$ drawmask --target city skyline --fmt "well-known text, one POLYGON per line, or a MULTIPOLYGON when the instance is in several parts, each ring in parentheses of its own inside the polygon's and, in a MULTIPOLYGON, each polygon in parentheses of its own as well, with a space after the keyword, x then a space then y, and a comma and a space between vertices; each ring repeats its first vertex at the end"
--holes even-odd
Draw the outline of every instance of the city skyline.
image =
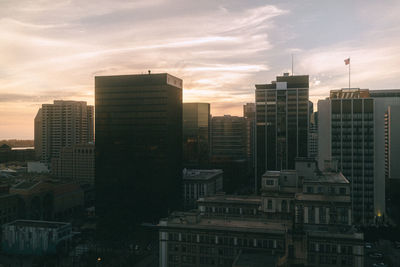
POLYGON ((391 9, 372 1, 338 1, 329 4, 310 1, 300 3, 253 1, 247 4, 240 1, 203 1, 199 3, 157 0, 152 2, 96 1, 87 1, 83 4, 72 1, 43 1, 39 2, 19 1, 6 1, 1 4, 0 37, 0 53, 2 57, 0 65, 0 139, 16 138, 23 139, 33 139, 33 120, 40 105, 57 100, 81 100, 94 104, 94 76, 145 73, 150 69, 153 73, 168 72, 184 80, 183 102, 211 102, 211 113, 215 116, 227 114, 242 115, 242 105, 247 102, 254 102, 254 84, 268 83, 283 72, 291 72, 291 54, 294 54, 294 74, 310 75, 310 99, 314 102, 329 95, 329 90, 348 86, 348 68, 342 61, 350 56, 352 64, 352 87, 375 89, 397 88, 396 79, 400 72, 396 65, 400 58, 400 25, 397 14, 400 9, 400 3, 391 0, 391 9))

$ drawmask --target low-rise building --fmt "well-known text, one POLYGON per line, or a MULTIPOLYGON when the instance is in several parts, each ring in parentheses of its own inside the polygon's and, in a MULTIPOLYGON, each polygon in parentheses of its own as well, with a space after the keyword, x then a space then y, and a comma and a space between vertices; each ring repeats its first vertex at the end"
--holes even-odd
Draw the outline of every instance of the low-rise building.
POLYGON ((211 196, 215 195, 217 192, 221 192, 223 189, 223 171, 219 169, 204 170, 188 169, 183 169, 183 175, 184 197, 183 195, 185 209, 195 208, 197 200, 202 197, 211 196))
POLYGON ((242 252, 276 256, 278 260, 275 266, 363 266, 363 234, 356 231, 352 226, 350 190, 350 183, 343 175, 331 169, 323 172, 319 170, 314 159, 297 159, 295 170, 281 171, 269 171, 264 174, 261 181, 261 196, 230 196, 222 195, 200 198, 198 202, 199 210, 185 213, 176 212, 167 218, 161 220, 158 226, 160 234, 160 266, 231 266, 242 252))
POLYGON ((87 144, 79 144, 68 147, 63 147, 60 151, 58 158, 53 158, 51 168, 52 174, 59 178, 66 180, 70 180, 76 182, 80 184, 94 184, 94 176, 95 170, 94 166, 95 162, 95 158, 94 151, 95 147, 93 143, 87 144))
POLYGON ((55 254, 68 248, 72 235, 72 228, 70 223, 45 221, 23 220, 16 220, 2 226, 2 249, 6 254, 29 255, 40 255, 55 254))
POLYGON ((68 219, 75 212, 83 208, 84 200, 83 191, 79 185, 72 183, 65 183, 53 181, 24 181, 10 188, 10 193, 18 195, 21 201, 19 207, 20 217, 25 219, 44 220, 51 220, 55 219, 60 220, 68 219))

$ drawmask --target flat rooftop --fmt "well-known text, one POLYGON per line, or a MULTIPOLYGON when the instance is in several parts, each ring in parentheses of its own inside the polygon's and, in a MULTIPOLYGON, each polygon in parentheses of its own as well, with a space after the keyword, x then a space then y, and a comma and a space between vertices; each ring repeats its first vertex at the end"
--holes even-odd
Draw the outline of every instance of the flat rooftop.
POLYGON ((15 189, 28 189, 39 183, 39 181, 24 181, 18 184, 13 187, 15 189))
POLYGON ((223 172, 221 169, 210 169, 206 170, 200 169, 187 169, 183 171, 183 179, 186 180, 209 180, 214 178, 224 173, 223 172))
POLYGON ((298 193, 295 198, 298 200, 305 201, 318 201, 327 202, 325 201, 334 202, 340 202, 351 203, 351 200, 349 195, 339 195, 319 194, 314 194, 298 193))
POLYGON ((239 203, 252 204, 256 204, 261 205, 261 198, 260 196, 236 195, 218 195, 217 193, 217 195, 200 198, 199 198, 198 202, 210 202, 215 203, 213 202, 230 203, 239 203))
POLYGON ((159 223, 158 227, 194 229, 199 230, 213 230, 220 231, 241 232, 258 233, 281 234, 285 234, 286 230, 291 227, 291 223, 272 222, 268 222, 262 219, 247 219, 231 218, 227 219, 219 218, 201 218, 196 222, 190 222, 189 218, 186 220, 185 216, 171 216, 163 220, 159 223))
POLYGON ((326 183, 345 184, 349 184, 349 181, 344 177, 342 173, 332 172, 323 172, 322 175, 319 175, 315 178, 317 179, 306 179, 305 178, 304 183, 326 183))
POLYGON ((69 225, 69 223, 61 222, 46 221, 30 220, 16 220, 5 225, 10 226, 26 227, 45 228, 60 228, 64 226, 69 225))
POLYGON ((247 251, 245 250, 239 254, 235 260, 232 266, 235 267, 275 267, 279 258, 276 255, 268 254, 264 252, 254 251, 247 251))

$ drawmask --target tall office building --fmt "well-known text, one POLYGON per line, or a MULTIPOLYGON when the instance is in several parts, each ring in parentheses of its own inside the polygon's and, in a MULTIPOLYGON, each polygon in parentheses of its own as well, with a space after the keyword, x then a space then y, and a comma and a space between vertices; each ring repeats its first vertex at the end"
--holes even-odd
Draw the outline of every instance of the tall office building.
POLYGON ((386 209, 385 205, 386 201, 385 192, 386 192, 385 185, 385 114, 390 106, 400 105, 400 89, 392 89, 390 90, 386 89, 384 90, 369 90, 370 97, 374 99, 374 134, 375 138, 374 143, 374 151, 375 155, 374 170, 375 181, 374 188, 375 215, 384 214, 386 209))
POLYGON ((209 160, 210 146, 210 103, 183 103, 183 164, 185 167, 198 166, 207 164, 209 160))
POLYGON ((254 155, 255 151, 255 103, 246 103, 243 107, 243 117, 245 117, 246 121, 246 147, 247 159, 251 170, 254 171, 255 165, 255 159, 254 155))
POLYGON ((99 218, 97 227, 98 231, 98 238, 107 242, 120 244, 129 239, 137 224, 144 222, 156 222, 160 217, 165 216, 171 211, 181 207, 182 201, 182 80, 166 73, 150 74, 142 75, 100 76, 95 77, 96 131, 95 181, 96 201, 96 214, 99 218))
POLYGON ((314 158, 317 159, 318 155, 318 112, 313 112, 310 118, 309 131, 308 154, 310 158, 314 158))
POLYGON ((88 105, 83 101, 71 101, 55 100, 53 104, 43 104, 42 107, 38 112, 35 118, 35 139, 35 144, 41 151, 41 161, 50 165, 52 158, 58 157, 61 148, 78 144, 85 144, 89 142, 93 142, 93 107, 88 105))
POLYGON ((211 136, 211 155, 214 160, 240 160, 247 159, 246 142, 246 121, 244 117, 233 116, 227 115, 222 116, 218 116, 212 117, 211 136))
POLYGON ((278 76, 276 80, 269 84, 261 84, 255 85, 256 89, 256 173, 256 190, 260 189, 260 179, 266 170, 279 170, 294 169, 295 157, 307 157, 308 151, 309 104, 309 79, 308 75, 302 75, 290 76, 287 72, 282 76, 278 76))
POLYGON ((385 179, 386 191, 385 189, 386 197, 386 204, 397 211, 400 198, 400 163, 399 165, 400 154, 400 105, 396 105, 392 106, 389 106, 385 115, 385 179))
POLYGON ((42 152, 42 129, 43 125, 42 120, 43 119, 42 114, 42 108, 39 108, 34 120, 34 143, 35 155, 38 160, 42 159, 41 158, 42 152))
POLYGON ((318 101, 319 125, 318 130, 319 166, 322 167, 325 160, 334 159, 338 161, 338 169, 351 181, 352 212, 355 222, 363 224, 373 221, 374 215, 374 143, 375 139, 374 130, 374 99, 371 98, 367 89, 344 89, 340 90, 332 90, 329 99, 318 101))

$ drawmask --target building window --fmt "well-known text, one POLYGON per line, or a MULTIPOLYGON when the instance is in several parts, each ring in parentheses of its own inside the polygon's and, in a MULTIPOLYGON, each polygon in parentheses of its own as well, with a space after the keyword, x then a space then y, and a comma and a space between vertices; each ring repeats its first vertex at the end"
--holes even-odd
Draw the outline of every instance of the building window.
POLYGON ((307 187, 307 193, 313 193, 314 192, 313 187, 307 187))
POLYGON ((340 194, 343 195, 347 194, 346 193, 346 188, 340 188, 339 191, 340 189, 340 194))
POLYGON ((272 200, 268 200, 267 203, 267 207, 268 209, 272 209, 272 200))
POLYGON ((266 181, 266 185, 272 186, 273 184, 274 186, 274 180, 270 179, 267 179, 266 181))
POLYGON ((287 212, 287 201, 286 200, 282 200, 281 208, 282 212, 287 212))

